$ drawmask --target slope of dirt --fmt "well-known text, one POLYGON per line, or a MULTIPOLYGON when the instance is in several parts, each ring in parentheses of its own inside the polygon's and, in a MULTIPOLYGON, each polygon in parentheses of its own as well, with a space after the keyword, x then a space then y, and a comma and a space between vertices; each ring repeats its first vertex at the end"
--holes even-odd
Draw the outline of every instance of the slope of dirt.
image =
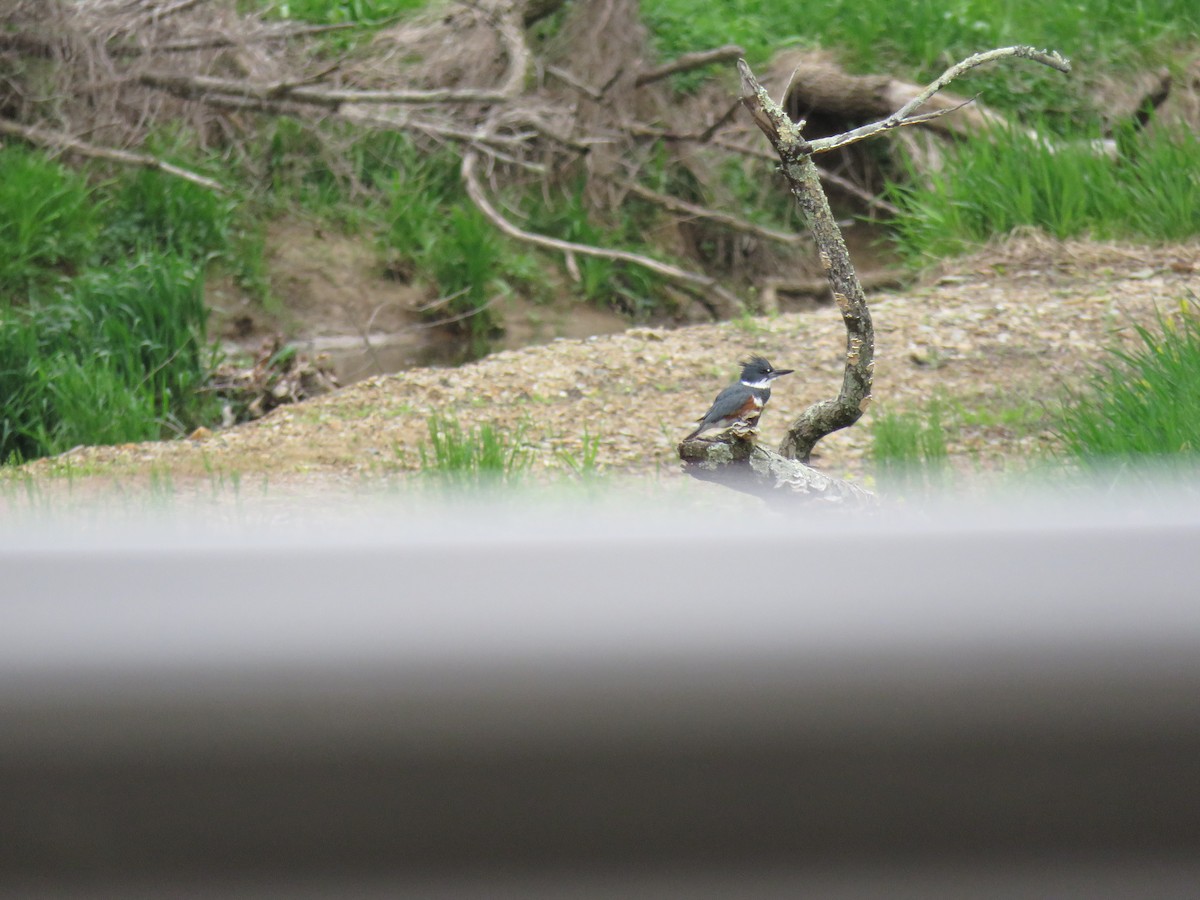
MULTIPOLYGON (((213 312, 212 331, 231 348, 253 355, 265 340, 277 334, 311 357, 322 356, 342 384, 415 366, 450 365, 461 361, 466 351, 462 335, 421 317, 420 308, 434 299, 427 285, 407 283, 386 275, 371 242, 357 236, 328 232, 309 220, 280 219, 268 228, 266 264, 274 306, 268 310, 227 277, 208 284, 206 301, 213 312)), ((499 348, 514 348, 564 338, 614 333, 628 327, 629 320, 614 311, 590 307, 541 304, 505 294, 496 300, 493 309, 504 333, 494 344, 499 348)))
MULTIPOLYGON (((836 393, 841 380, 845 335, 835 309, 826 306, 814 311, 672 330, 635 328, 619 334, 505 351, 460 368, 420 368, 365 380, 318 399, 277 410, 260 421, 185 440, 75 450, 25 467, 33 475, 60 472, 117 474, 166 469, 178 477, 218 472, 263 473, 282 481, 320 476, 347 479, 416 468, 431 414, 454 416, 465 426, 487 423, 521 435, 537 452, 537 469, 564 469, 560 452, 581 456, 586 435, 598 441, 598 464, 611 471, 677 477, 676 444, 748 354, 759 353, 798 372, 779 382, 763 420, 763 441, 777 444, 789 420, 811 403, 836 393)), ((1037 423, 1037 409, 1055 402, 1067 386, 1078 386, 1106 348, 1131 336, 1135 323, 1149 323, 1200 293, 1200 243, 1152 249, 1080 243, 1061 246, 1033 238, 1009 242, 907 292, 879 294, 870 299, 877 332, 876 410, 921 410, 937 395, 951 408, 984 412, 948 432, 951 455, 970 464, 1003 466, 1024 460, 1052 437, 1037 423)), ((815 464, 832 474, 861 478, 869 473, 870 415, 863 422, 820 443, 815 464)))

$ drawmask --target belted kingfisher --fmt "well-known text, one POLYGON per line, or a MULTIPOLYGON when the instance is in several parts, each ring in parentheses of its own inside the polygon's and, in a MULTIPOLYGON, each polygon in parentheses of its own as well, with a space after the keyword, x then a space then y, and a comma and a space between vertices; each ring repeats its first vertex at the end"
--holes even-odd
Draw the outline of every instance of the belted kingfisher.
POLYGON ((742 370, 740 380, 721 391, 706 414, 700 420, 697 429, 683 439, 690 440, 706 431, 717 429, 723 430, 739 424, 754 428, 771 394, 770 381, 795 370, 776 369, 763 357, 755 356, 742 362, 742 370))

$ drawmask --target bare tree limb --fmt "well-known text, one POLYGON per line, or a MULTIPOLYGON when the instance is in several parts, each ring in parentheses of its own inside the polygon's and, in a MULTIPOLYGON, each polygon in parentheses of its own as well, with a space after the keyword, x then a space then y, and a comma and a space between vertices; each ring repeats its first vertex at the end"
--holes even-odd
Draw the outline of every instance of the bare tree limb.
MULTIPOLYGON (((939 79, 882 122, 819 142, 810 142, 802 136, 803 122, 794 123, 757 80, 744 60, 738 61, 744 105, 779 157, 782 171, 816 241, 823 267, 847 330, 846 357, 842 386, 837 397, 811 405, 793 422, 776 455, 759 448, 745 432, 738 434, 736 426, 715 439, 685 439, 677 448, 686 471, 697 478, 716 480, 753 493, 779 496, 781 486, 804 497, 812 496, 810 470, 805 466, 818 440, 859 420, 871 400, 875 334, 863 290, 825 196, 813 158, 819 144, 828 150, 849 143, 848 134, 859 139, 930 118, 916 112, 930 97, 956 76, 988 61, 1008 57, 1028 58, 1067 71, 1070 65, 1059 55, 1017 46, 975 55, 947 70, 939 79)), ((860 494, 861 490, 839 482, 838 496, 860 494)))
POLYGON ((631 193, 674 212, 717 223, 737 231, 780 243, 794 246, 804 241, 803 235, 793 232, 784 232, 758 225, 730 214, 700 206, 670 195, 659 193, 631 180, 623 180, 618 183, 631 193))
MULTIPOLYGON (((743 145, 734 140, 709 134, 709 129, 695 132, 675 132, 649 125, 638 123, 629 126, 630 132, 642 136, 659 138, 667 141, 709 143, 713 146, 746 156, 777 163, 779 158, 769 151, 743 145)), ((885 200, 872 194, 851 181, 825 168, 817 166, 821 180, 857 198, 871 209, 890 215, 898 215, 899 209, 885 200)), ((738 109, 742 105, 740 99, 733 109, 738 109)))
POLYGON ((821 261, 847 330, 846 363, 841 391, 835 399, 822 401, 810 407, 793 422, 779 450, 784 456, 807 462, 816 443, 829 433, 852 425, 860 418, 870 401, 873 376, 874 336, 870 312, 841 234, 820 184, 819 175, 812 159, 812 146, 802 135, 800 129, 769 96, 743 59, 738 61, 743 103, 779 155, 782 171, 816 241, 821 261))
POLYGON ((600 90, 583 83, 568 71, 559 66, 549 65, 545 70, 547 74, 552 76, 577 91, 597 102, 603 100, 604 95, 600 90))
POLYGON ((209 2, 209 0, 177 0, 173 3, 165 5, 153 3, 137 27, 145 27, 158 22, 166 18, 186 11, 196 6, 209 2))
POLYGON ((640 266, 671 281, 705 289, 721 301, 720 312, 724 315, 733 315, 741 306, 741 302, 714 278, 628 251, 613 250, 558 239, 521 229, 498 212, 487 197, 476 172, 478 149, 470 146, 463 155, 461 172, 469 198, 500 231, 517 240, 558 252, 598 257, 640 266))
POLYGON ((242 80, 200 75, 182 75, 166 72, 149 71, 138 74, 139 83, 190 99, 204 99, 211 95, 262 100, 287 100, 335 109, 345 104, 422 104, 445 103, 492 103, 504 101, 507 97, 503 90, 450 88, 423 90, 363 90, 304 86, 293 82, 255 83, 242 80))
POLYGON ((151 155, 100 146, 81 141, 66 133, 35 126, 22 125, 7 119, 0 119, 0 133, 18 137, 31 143, 92 158, 103 159, 127 165, 133 165, 160 171, 220 193, 228 193, 228 189, 219 182, 151 155))
POLYGON ((313 87, 313 82, 324 78, 336 65, 301 80, 284 80, 262 83, 204 75, 178 75, 174 73, 151 71, 139 73, 138 80, 141 84, 166 91, 185 98, 202 99, 212 95, 267 101, 287 100, 337 109, 347 104, 502 103, 521 94, 530 62, 530 53, 524 37, 521 15, 522 3, 506 2, 495 12, 495 26, 505 46, 508 59, 507 71, 498 89, 369 90, 313 87))
POLYGON ((260 31, 235 38, 222 35, 218 35, 166 41, 146 47, 135 44, 114 44, 107 47, 108 52, 115 56, 126 57, 141 56, 150 53, 181 53, 238 46, 276 40, 285 40, 344 30, 351 30, 359 27, 356 23, 347 22, 319 25, 302 25, 283 28, 265 28, 260 31))
POLYGON ((641 87, 681 72, 736 59, 744 55, 744 49, 737 45, 730 44, 707 51, 700 51, 684 54, 669 62, 640 72, 634 82, 635 87, 641 87))
POLYGON ((855 484, 829 476, 797 460, 788 458, 756 444, 752 438, 733 437, 727 440, 694 440, 681 443, 679 453, 688 474, 700 480, 711 482, 794 508, 797 501, 844 509, 866 509, 877 505, 877 496, 855 484))
POLYGON ((976 54, 952 66, 899 109, 884 119, 833 137, 811 141, 812 153, 820 153, 842 147, 894 129, 929 121, 929 114, 924 117, 913 115, 932 97, 955 79, 978 66, 1004 58, 1022 58, 1034 61, 1066 73, 1070 73, 1070 62, 1056 52, 1039 50, 1026 46, 1013 46, 976 54))

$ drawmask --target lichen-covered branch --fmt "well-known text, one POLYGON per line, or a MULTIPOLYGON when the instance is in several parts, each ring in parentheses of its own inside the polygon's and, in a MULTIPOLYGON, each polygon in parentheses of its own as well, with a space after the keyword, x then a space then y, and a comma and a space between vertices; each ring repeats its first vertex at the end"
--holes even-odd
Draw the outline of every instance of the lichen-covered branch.
POLYGON ((1057 54, 1025 47, 1008 47, 973 56, 948 69, 942 76, 887 118, 872 125, 819 141, 809 141, 801 134, 805 122, 794 122, 768 94, 743 59, 738 61, 743 104, 777 153, 783 173, 814 237, 825 273, 848 334, 843 381, 838 396, 812 405, 794 421, 776 454, 757 446, 750 435, 727 432, 714 439, 688 439, 677 448, 686 471, 696 478, 714 481, 761 496, 834 499, 841 503, 865 503, 872 495, 858 487, 817 473, 806 465, 817 442, 829 434, 858 422, 871 400, 874 362, 874 329, 864 293, 823 190, 813 156, 818 150, 831 149, 895 128, 915 124, 952 112, 953 108, 924 113, 917 112, 930 98, 956 77, 980 64, 1007 57, 1027 58, 1069 72, 1069 63, 1057 54))
POLYGON ((779 156, 781 169, 815 239, 821 261, 847 330, 846 359, 842 388, 836 398, 817 403, 807 409, 793 422, 780 448, 780 453, 787 457, 807 462, 816 443, 826 435, 853 424, 861 417, 871 399, 874 358, 874 335, 870 312, 843 239, 820 183, 820 177, 812 158, 812 145, 802 135, 800 129, 770 97, 744 61, 738 63, 742 87, 742 101, 779 156))
POLYGON ((731 437, 719 440, 697 439, 683 442, 678 449, 687 474, 700 480, 709 481, 773 502, 793 507, 798 500, 807 504, 856 509, 874 506, 878 500, 874 494, 852 483, 829 476, 797 460, 788 458, 756 444, 752 438, 731 437))

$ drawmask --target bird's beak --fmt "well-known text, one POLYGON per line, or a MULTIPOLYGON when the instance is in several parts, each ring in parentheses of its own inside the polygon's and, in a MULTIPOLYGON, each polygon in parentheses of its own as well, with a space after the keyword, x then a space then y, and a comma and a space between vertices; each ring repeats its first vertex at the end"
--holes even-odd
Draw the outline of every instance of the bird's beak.
POLYGON ((784 375, 793 373, 796 370, 783 370, 777 369, 770 374, 769 378, 774 379, 780 377, 784 375))

